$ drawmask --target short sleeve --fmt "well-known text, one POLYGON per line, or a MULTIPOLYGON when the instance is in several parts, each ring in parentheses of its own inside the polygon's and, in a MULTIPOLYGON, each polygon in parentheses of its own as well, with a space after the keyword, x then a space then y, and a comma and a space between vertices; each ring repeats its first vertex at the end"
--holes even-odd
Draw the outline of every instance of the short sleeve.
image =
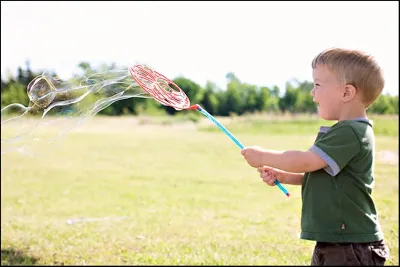
POLYGON ((326 162, 328 166, 323 169, 332 176, 336 176, 360 151, 360 143, 358 138, 351 125, 340 125, 334 126, 326 133, 314 143, 314 144, 309 150, 315 153, 319 156, 326 162))

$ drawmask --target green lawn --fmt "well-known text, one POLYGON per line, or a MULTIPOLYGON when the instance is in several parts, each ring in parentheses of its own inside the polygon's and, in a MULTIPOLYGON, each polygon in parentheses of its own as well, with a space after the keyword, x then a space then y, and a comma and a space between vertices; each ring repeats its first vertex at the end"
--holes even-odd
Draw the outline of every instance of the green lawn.
MULTIPOLYGON (((35 145, 29 153, 10 153, 1 156, 1 265, 62 264, 105 264, 224 265, 309 265, 314 243, 299 239, 301 202, 300 187, 285 185, 292 197, 288 198, 276 187, 267 187, 260 179, 257 172, 245 163, 238 147, 211 122, 203 120, 197 124, 181 122, 171 123, 170 119, 156 118, 138 119, 130 117, 114 118, 97 117, 69 133, 55 145, 35 145), (76 218, 98 219, 94 221, 68 224, 68 220, 76 218)), ((386 119, 376 118, 377 138, 376 186, 373 192, 386 240, 391 250, 391 257, 387 265, 399 265, 398 246, 398 117, 386 119)), ((273 149, 307 149, 313 143, 320 121, 309 118, 282 123, 278 120, 262 117, 221 120, 244 145, 257 145, 273 149)), ((2 134, 20 124, 10 124, 6 130, 2 124, 2 134)), ((48 127, 48 133, 58 128, 48 127)))

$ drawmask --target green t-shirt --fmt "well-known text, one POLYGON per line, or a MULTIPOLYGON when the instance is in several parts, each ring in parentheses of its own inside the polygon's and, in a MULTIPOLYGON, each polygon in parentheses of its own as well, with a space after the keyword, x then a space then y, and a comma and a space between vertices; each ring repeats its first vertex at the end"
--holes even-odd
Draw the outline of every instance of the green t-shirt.
POLYGON ((324 242, 350 242, 357 243, 378 241, 384 238, 381 230, 375 205, 371 194, 374 181, 374 135, 371 122, 366 119, 340 121, 331 127, 321 127, 315 142, 310 150, 319 155, 328 164, 327 168, 305 174, 302 186, 302 201, 301 234, 299 238, 324 242))

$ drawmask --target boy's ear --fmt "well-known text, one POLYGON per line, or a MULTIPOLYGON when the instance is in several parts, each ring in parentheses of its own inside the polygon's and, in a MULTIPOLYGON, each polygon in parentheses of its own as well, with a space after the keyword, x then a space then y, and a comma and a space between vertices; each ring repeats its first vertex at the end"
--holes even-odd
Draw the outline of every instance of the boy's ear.
POLYGON ((346 84, 343 90, 342 99, 344 102, 348 102, 352 100, 355 97, 357 90, 353 85, 349 84, 346 84))

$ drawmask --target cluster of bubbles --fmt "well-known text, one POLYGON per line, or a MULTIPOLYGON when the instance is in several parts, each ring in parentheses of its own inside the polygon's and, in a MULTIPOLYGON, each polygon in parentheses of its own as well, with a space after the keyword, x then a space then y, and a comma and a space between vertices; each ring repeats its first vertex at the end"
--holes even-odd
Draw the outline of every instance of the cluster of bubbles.
MULTIPOLYGON (((66 132, 81 124, 85 121, 113 103, 117 101, 134 97, 150 98, 151 96, 138 85, 132 78, 129 72, 126 70, 109 70, 109 71, 85 74, 80 77, 75 77, 65 81, 44 73, 34 78, 27 86, 27 94, 30 101, 28 107, 18 103, 13 103, 1 109, 1 150, 2 154, 12 150, 20 149, 30 143, 41 139, 38 133, 38 129, 42 126, 49 124, 49 121, 61 120, 68 121, 65 125, 64 129, 57 129, 56 137, 60 136, 66 132), (69 111, 68 114, 60 114, 60 110, 69 111), (51 114, 64 116, 47 116, 51 114), (32 120, 29 118, 36 118, 32 120)), ((46 142, 51 143, 56 139, 51 137, 46 142)))

